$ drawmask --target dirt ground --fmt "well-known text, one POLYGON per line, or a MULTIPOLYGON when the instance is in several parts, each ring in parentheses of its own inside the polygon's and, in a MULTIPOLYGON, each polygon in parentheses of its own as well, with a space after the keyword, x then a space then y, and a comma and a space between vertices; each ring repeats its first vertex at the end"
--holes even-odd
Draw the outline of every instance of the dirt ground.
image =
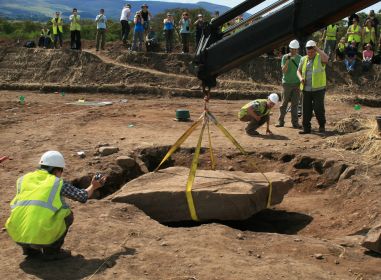
MULTIPOLYGON (((0 234, 0 260, 2 264, 0 275, 2 279, 281 279, 381 279, 381 256, 363 249, 359 244, 369 229, 381 220, 381 163, 362 150, 349 148, 348 144, 371 131, 369 125, 381 109, 363 106, 356 112, 352 104, 342 101, 343 92, 339 86, 327 94, 328 133, 324 136, 317 133, 301 137, 291 126, 288 114, 285 128, 273 127, 279 111, 274 109, 271 128, 275 136, 248 137, 244 132, 245 124, 237 120, 236 115, 240 107, 255 96, 250 90, 248 81, 225 80, 221 82, 230 85, 232 91, 246 91, 248 98, 240 100, 211 99, 210 110, 250 154, 247 158, 239 154, 235 147, 214 127, 211 132, 219 169, 255 171, 248 163, 248 158, 254 159, 261 171, 276 171, 286 173, 294 179, 295 186, 280 205, 264 211, 245 221, 167 224, 158 223, 133 206, 110 202, 111 192, 125 183, 114 178, 119 172, 115 163, 117 157, 123 155, 134 156, 166 150, 192 123, 174 121, 175 109, 188 108, 194 121, 203 111, 203 98, 189 98, 186 92, 181 96, 136 91, 132 94, 66 92, 63 97, 59 92, 42 93, 38 90, 0 90, 0 155, 8 155, 13 158, 0 164, 0 224, 4 224, 10 212, 9 204, 15 193, 15 181, 22 174, 34 170, 42 153, 50 149, 60 150, 66 158, 65 179, 74 181, 99 171, 111 176, 98 199, 92 199, 86 204, 68 201, 75 215, 75 221, 67 236, 64 247, 73 251, 74 257, 62 261, 44 262, 37 260, 25 260, 20 249, 8 236, 4 228, 0 234), (360 120, 365 129, 352 133, 340 134, 334 131, 338 122, 350 116, 360 120), (91 107, 66 104, 81 99, 92 101, 113 101, 111 106, 91 107), (356 171, 352 177, 338 179, 332 166, 351 167, 356 171), (103 157, 97 154, 98 147, 105 143, 120 148, 118 153, 103 157), (18 101, 21 95, 25 96, 25 105, 20 105, 18 101), (77 155, 77 151, 84 151, 86 156, 82 158, 77 155)), ((180 81, 188 81, 187 87, 198 85, 193 77, 187 74, 161 72, 152 68, 147 70, 108 56, 93 59, 97 63, 129 68, 133 83, 135 70, 144 72, 147 79, 167 80, 164 86, 173 90, 181 85, 180 81)), ((196 146, 199 129, 183 145, 184 149, 173 156, 172 165, 191 166, 192 148, 196 146)), ((201 155, 200 168, 209 168, 208 152, 201 155)), ((256 92, 279 90, 279 85, 266 84, 256 92)), ((11 83, 42 85, 41 81, 19 79, 11 83)), ((0 72, 1 83, 6 84, 5 74, 8 69, 0 72)), ((317 122, 313 119, 313 129, 317 131, 317 122)), ((142 157, 150 170, 147 158, 142 157)), ((260 127, 259 132, 264 134, 265 129, 260 127)), ((207 147, 207 138, 202 147, 207 147)))

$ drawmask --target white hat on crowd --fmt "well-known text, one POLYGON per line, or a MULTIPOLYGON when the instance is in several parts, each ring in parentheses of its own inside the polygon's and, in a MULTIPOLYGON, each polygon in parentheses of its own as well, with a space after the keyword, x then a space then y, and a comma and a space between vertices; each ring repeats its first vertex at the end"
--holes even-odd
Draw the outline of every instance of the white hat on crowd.
POLYGON ((271 93, 268 98, 269 100, 275 104, 277 104, 279 102, 279 98, 278 94, 274 93, 271 93))
POLYGON ((53 167, 64 168, 65 166, 65 161, 63 156, 60 152, 56 151, 46 151, 42 156, 39 162, 40 165, 48 166, 53 167))
POLYGON ((316 46, 316 42, 312 40, 310 40, 306 43, 306 47, 315 47, 316 46))
POLYGON ((300 47, 299 42, 296 40, 292 40, 289 44, 289 48, 294 49, 299 49, 300 47))

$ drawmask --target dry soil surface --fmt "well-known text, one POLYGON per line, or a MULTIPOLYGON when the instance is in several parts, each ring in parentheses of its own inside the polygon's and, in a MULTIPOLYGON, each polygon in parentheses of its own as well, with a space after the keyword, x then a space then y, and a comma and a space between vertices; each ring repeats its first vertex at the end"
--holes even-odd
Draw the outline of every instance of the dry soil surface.
MULTIPOLYGON (((381 279, 381 257, 365 250, 359 244, 369 229, 380 221, 381 169, 379 161, 373 160, 366 154, 340 144, 343 138, 350 142, 369 132, 368 128, 351 134, 340 135, 333 131, 337 122, 351 115, 365 123, 380 112, 379 108, 362 107, 360 111, 355 111, 352 104, 342 103, 339 91, 327 93, 328 134, 324 135, 315 133, 301 137, 296 130, 291 128, 289 114, 284 128, 273 127, 279 111, 274 109, 271 128, 275 136, 266 136, 264 127, 259 129, 261 136, 252 138, 244 133, 245 124, 237 120, 236 115, 240 107, 250 100, 210 100, 210 110, 248 152, 250 156, 243 156, 215 127, 211 127, 211 136, 217 159, 217 169, 253 172, 257 170, 282 172, 292 177, 296 184, 280 205, 264 211, 244 221, 165 224, 160 224, 132 205, 111 202, 109 195, 138 173, 125 176, 115 163, 118 156, 129 155, 143 160, 149 170, 160 161, 160 157, 192 123, 174 121, 175 110, 181 108, 189 109, 193 120, 198 118, 204 107, 202 99, 178 97, 155 97, 137 92, 133 95, 102 93, 67 93, 63 96, 53 92, 49 94, 31 91, 0 91, 0 137, 1 155, 8 155, 13 158, 0 164, 0 223, 4 224, 10 212, 9 204, 15 193, 15 181, 19 176, 36 168, 40 155, 48 149, 60 150, 66 158, 67 167, 64 172, 64 178, 75 181, 99 171, 111 176, 101 193, 97 194, 100 199, 91 199, 85 204, 69 201, 76 218, 63 247, 72 250, 74 257, 65 260, 49 262, 24 259, 19 248, 8 236, 4 228, 0 234, 0 260, 2 264, 0 275, 2 279, 240 279, 381 279), (81 99, 92 101, 113 101, 111 106, 91 107, 66 104, 81 99), (103 144, 119 147, 120 152, 102 157, 97 154, 98 147, 103 144), (339 179, 340 173, 349 168, 356 170, 354 175, 339 179), (21 105, 18 101, 21 95, 25 96, 25 104, 21 105), (77 151, 84 151, 86 156, 82 158, 77 155, 77 151)), ((197 129, 183 145, 184 149, 174 155, 170 165, 189 166, 199 133, 197 129)), ((208 170, 210 162, 206 148, 201 156, 199 168, 208 170)), ((316 120, 313 120, 313 129, 317 128, 316 120)), ((209 146, 205 137, 203 147, 209 146)))

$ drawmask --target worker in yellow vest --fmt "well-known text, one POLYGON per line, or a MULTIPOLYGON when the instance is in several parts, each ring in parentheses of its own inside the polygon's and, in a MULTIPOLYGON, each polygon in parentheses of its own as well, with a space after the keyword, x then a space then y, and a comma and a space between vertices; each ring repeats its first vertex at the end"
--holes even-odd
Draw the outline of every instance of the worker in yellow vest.
POLYGON ((80 16, 76 8, 73 8, 73 12, 70 16, 69 18, 70 22, 71 42, 71 49, 81 50, 81 36, 80 32, 81 28, 80 21, 80 16))
POLYGON ((73 215, 69 207, 65 202, 64 197, 66 197, 84 203, 93 193, 97 189, 103 186, 106 176, 94 176, 88 189, 79 189, 61 179, 65 165, 64 157, 57 151, 48 151, 42 155, 39 162, 40 166, 38 170, 26 174, 17 180, 16 189, 16 195, 11 202, 11 214, 7 221, 5 226, 8 233, 15 242, 22 247, 24 256, 25 255, 29 258, 41 258, 44 260, 53 260, 65 258, 71 256, 70 251, 61 249, 66 235, 70 226, 73 222, 73 215))
POLYGON ((51 19, 53 33, 54 39, 54 47, 57 48, 58 48, 57 44, 59 40, 60 49, 61 47, 62 49, 63 41, 63 21, 61 17, 60 16, 60 12, 56 12, 55 17, 51 19))
POLYGON ((335 24, 331 24, 327 26, 323 33, 322 39, 324 40, 324 51, 333 61, 333 57, 334 57, 337 40, 338 26, 335 24))
POLYGON ((359 23, 357 19, 353 19, 353 24, 349 26, 349 27, 347 31, 347 37, 348 37, 347 41, 350 45, 354 40, 356 42, 356 46, 358 49, 360 42, 361 44, 361 27, 360 29, 359 23))
POLYGON ((325 126, 326 122, 324 101, 326 86, 326 75, 325 68, 329 58, 325 52, 318 48, 315 41, 309 40, 306 44, 306 49, 307 55, 302 57, 297 72, 298 77, 300 81, 300 88, 302 91, 302 113, 303 117, 302 122, 303 126, 303 130, 298 133, 303 134, 307 134, 311 133, 311 126, 312 112, 314 111, 319 124, 319 133, 325 133, 325 126))
POLYGON ((376 45, 376 31, 374 27, 372 25, 372 21, 369 19, 367 19, 362 30, 363 48, 363 50, 366 50, 366 45, 369 44, 374 48, 376 45))
POLYGON ((270 114, 272 109, 279 101, 279 96, 275 93, 271 93, 267 99, 257 99, 246 104, 242 107, 238 113, 238 119, 243 122, 249 122, 245 129, 247 135, 252 136, 256 136, 260 133, 256 130, 265 123, 267 124, 266 129, 266 134, 273 135, 269 128, 270 120, 270 114))

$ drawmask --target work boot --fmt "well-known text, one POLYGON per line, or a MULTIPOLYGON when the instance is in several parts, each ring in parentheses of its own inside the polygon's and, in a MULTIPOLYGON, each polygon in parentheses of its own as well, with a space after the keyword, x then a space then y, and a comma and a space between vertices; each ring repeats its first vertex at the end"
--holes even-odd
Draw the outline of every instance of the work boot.
POLYGON ((296 129, 300 129, 302 127, 298 124, 293 124, 292 127, 296 129))
POLYGON ((275 125, 275 127, 284 127, 284 124, 282 123, 278 123, 280 124, 275 125))
POLYGON ((260 135, 259 132, 258 133, 255 129, 254 131, 246 131, 246 134, 250 136, 256 136, 260 135))
POLYGON ((29 247, 22 247, 23 252, 23 256, 24 254, 28 259, 33 258, 37 258, 42 256, 42 251, 40 249, 36 249, 29 247))
POLYGON ((305 130, 305 129, 301 131, 299 131, 299 134, 310 134, 311 132, 311 130, 307 129, 309 130, 305 130))
POLYGON ((44 248, 43 251, 43 260, 48 261, 60 260, 68 258, 72 256, 70 250, 59 249, 51 248, 44 248))

